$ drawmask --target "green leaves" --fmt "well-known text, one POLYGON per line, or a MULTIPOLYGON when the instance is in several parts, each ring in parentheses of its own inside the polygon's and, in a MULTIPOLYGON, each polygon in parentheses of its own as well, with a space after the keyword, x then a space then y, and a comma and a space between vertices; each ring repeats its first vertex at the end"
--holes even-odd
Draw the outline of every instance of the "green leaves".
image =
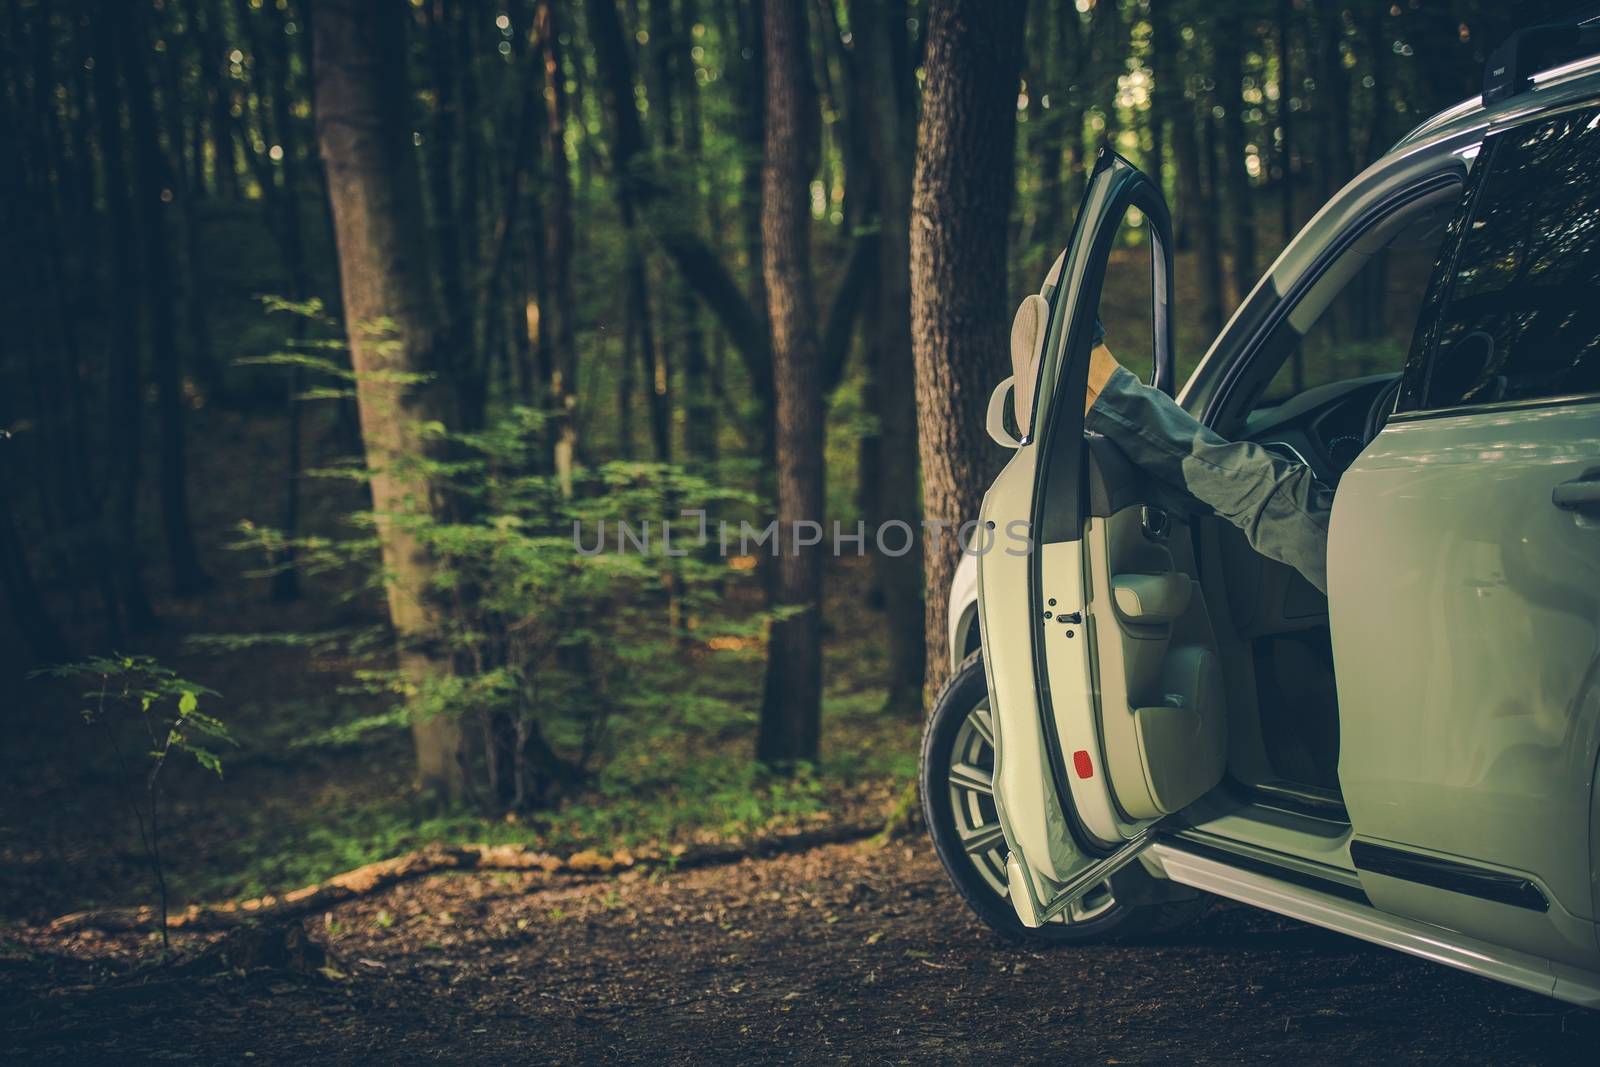
POLYGON ((215 690, 181 678, 149 656, 113 654, 54 666, 34 672, 32 676, 87 681, 93 686, 83 694, 86 704, 81 713, 87 723, 103 722, 114 728, 107 718, 113 715, 137 714, 143 721, 150 737, 164 740, 148 754, 153 762, 152 777, 172 751, 188 752, 205 768, 221 775, 221 761, 214 753, 191 742, 194 735, 234 745, 233 738, 223 722, 199 710, 202 697, 217 697, 215 690))
MULTIPOLYGON (((396 586, 379 550, 377 530, 400 530, 429 563, 420 606, 431 624, 410 629, 400 648, 400 670, 390 665, 393 643, 368 641, 359 650, 341 634, 212 635, 202 643, 227 651, 271 640, 366 658, 347 687, 388 705, 294 743, 309 745, 350 743, 370 733, 440 716, 467 720, 466 737, 501 737, 494 755, 468 752, 480 773, 503 776, 508 760, 521 791, 500 780, 476 791, 488 797, 516 794, 524 806, 548 802, 552 782, 582 782, 623 743, 666 724, 712 732, 736 720, 747 730, 751 709, 698 690, 686 658, 759 647, 767 616, 729 593, 752 576, 716 554, 717 536, 703 514, 755 517, 761 501, 674 465, 628 462, 575 470, 570 495, 549 469, 548 415, 537 408, 515 406, 474 433, 458 433, 431 423, 421 433, 432 445, 375 462, 428 489, 427 500, 403 500, 346 516, 347 537, 294 537, 243 522, 234 547, 264 556, 263 577, 289 557, 306 576, 335 571, 362 595, 389 594, 396 586), (652 530, 638 550, 616 551, 617 521, 652 530), (574 525, 606 529, 607 552, 578 551, 574 525)), ((281 352, 258 362, 316 369, 348 382, 319 356, 281 352)), ((319 474, 364 480, 372 468, 353 464, 319 474)))

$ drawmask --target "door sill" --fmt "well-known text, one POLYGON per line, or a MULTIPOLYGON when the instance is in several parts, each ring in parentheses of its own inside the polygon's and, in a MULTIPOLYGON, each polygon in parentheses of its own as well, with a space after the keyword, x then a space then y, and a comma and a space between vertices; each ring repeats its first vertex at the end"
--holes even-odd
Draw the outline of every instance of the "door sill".
POLYGON ((1349 826, 1349 816, 1341 795, 1335 790, 1281 780, 1273 780, 1245 786, 1254 803, 1291 812, 1295 814, 1349 826))
POLYGON ((1187 840, 1170 839, 1157 842, 1148 851, 1168 878, 1173 881, 1294 918, 1445 965, 1588 1008, 1600 1008, 1600 974, 1492 944, 1419 921, 1392 915, 1332 893, 1297 885, 1272 874, 1246 869, 1230 858, 1204 854, 1187 840))

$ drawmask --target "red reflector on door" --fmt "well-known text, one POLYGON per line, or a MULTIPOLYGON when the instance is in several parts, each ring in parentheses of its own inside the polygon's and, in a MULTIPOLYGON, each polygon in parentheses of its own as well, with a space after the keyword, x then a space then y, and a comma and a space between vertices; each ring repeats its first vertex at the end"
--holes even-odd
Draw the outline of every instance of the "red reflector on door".
POLYGON ((1093 768, 1089 753, 1085 750, 1080 749, 1073 752, 1073 763, 1076 774, 1083 779, 1087 779, 1093 777, 1093 768))

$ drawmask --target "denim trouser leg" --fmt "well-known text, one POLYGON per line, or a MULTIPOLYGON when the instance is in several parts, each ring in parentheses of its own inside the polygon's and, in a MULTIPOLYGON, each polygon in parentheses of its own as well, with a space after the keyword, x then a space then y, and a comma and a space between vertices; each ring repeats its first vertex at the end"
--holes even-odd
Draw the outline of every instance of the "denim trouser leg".
POLYGON ((1310 469, 1250 442, 1228 442, 1200 424, 1162 392, 1146 386, 1123 367, 1112 375, 1087 415, 1085 427, 1108 438, 1149 475, 1193 497, 1242 530, 1253 548, 1263 555, 1294 567, 1322 592, 1327 592, 1326 555, 1328 521, 1334 492, 1316 480, 1310 469))

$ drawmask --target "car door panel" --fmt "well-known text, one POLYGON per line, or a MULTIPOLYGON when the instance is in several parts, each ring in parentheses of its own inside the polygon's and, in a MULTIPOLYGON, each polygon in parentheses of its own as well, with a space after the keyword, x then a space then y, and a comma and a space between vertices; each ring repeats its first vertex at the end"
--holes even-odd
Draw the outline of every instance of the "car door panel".
MULTIPOLYGON (((1590 853, 1591 790, 1600 744, 1600 533, 1551 503, 1553 489, 1600 463, 1600 406, 1576 405, 1394 421, 1371 444, 1341 482, 1330 526, 1330 611, 1341 708, 1340 779, 1354 830, 1361 837, 1523 874, 1547 888, 1553 914, 1536 919, 1501 904, 1369 873, 1362 876, 1375 905, 1491 938, 1530 925, 1546 927, 1540 937, 1525 929, 1520 947, 1561 956, 1574 935, 1560 932, 1561 911, 1584 921, 1595 918, 1590 853)), ((1577 935, 1591 962, 1595 945, 1592 928, 1577 935)))
MULTIPOLYGON (((1054 882, 1064 882, 1085 858, 1074 842, 1056 789, 1046 787, 1055 774, 1040 714, 1027 613, 1015 609, 1026 602, 1031 558, 997 546, 978 555, 978 614, 995 736, 993 789, 997 811, 1012 851, 1026 859, 1031 871, 1054 882)), ((1006 530, 1011 522, 1027 522, 1031 513, 1035 454, 1030 448, 1018 449, 985 494, 979 514, 983 529, 1006 530)))
POLYGON ((1590 176, 1600 157, 1600 107, 1589 103, 1487 137, 1437 266, 1400 389, 1399 409, 1341 480, 1329 527, 1330 614, 1342 731, 1339 774, 1355 837, 1351 857, 1375 906, 1556 959, 1594 968, 1600 851, 1594 783, 1600 754, 1600 513, 1562 495, 1600 475, 1599 316, 1592 297, 1600 276, 1600 243, 1592 226, 1600 197, 1590 176))
POLYGON ((1091 598, 1094 644, 1100 674, 1099 695, 1102 740, 1107 770, 1119 808, 1131 820, 1153 819, 1181 810, 1219 782, 1225 765, 1226 737, 1220 668, 1210 621, 1190 560, 1181 565, 1174 556, 1187 553, 1190 542, 1187 521, 1174 518, 1157 505, 1141 504, 1122 508, 1106 518, 1091 518, 1086 535, 1093 584, 1111 595, 1091 598), (1167 612, 1130 618, 1127 593, 1136 588, 1161 589, 1167 612), (1152 512, 1161 515, 1162 534, 1153 532, 1152 512))
POLYGON ((1032 552, 1020 557, 996 545, 979 555, 979 616, 996 725, 995 800, 1012 854, 1013 902, 1024 922, 1034 922, 1089 872, 1132 857, 1150 823, 1192 801, 1220 781, 1226 739, 1222 724, 1219 673, 1203 597, 1195 580, 1185 520, 1170 512, 1113 445, 1083 433, 1083 405, 1089 336, 1112 239, 1130 207, 1147 221, 1155 318, 1155 379, 1170 391, 1170 222, 1156 187, 1125 160, 1102 151, 1090 179, 1073 238, 1041 296, 1051 297, 1049 328, 1040 354, 1032 420, 1033 437, 1022 442, 984 499, 981 521, 992 535, 1023 519, 1033 535, 1032 552))

